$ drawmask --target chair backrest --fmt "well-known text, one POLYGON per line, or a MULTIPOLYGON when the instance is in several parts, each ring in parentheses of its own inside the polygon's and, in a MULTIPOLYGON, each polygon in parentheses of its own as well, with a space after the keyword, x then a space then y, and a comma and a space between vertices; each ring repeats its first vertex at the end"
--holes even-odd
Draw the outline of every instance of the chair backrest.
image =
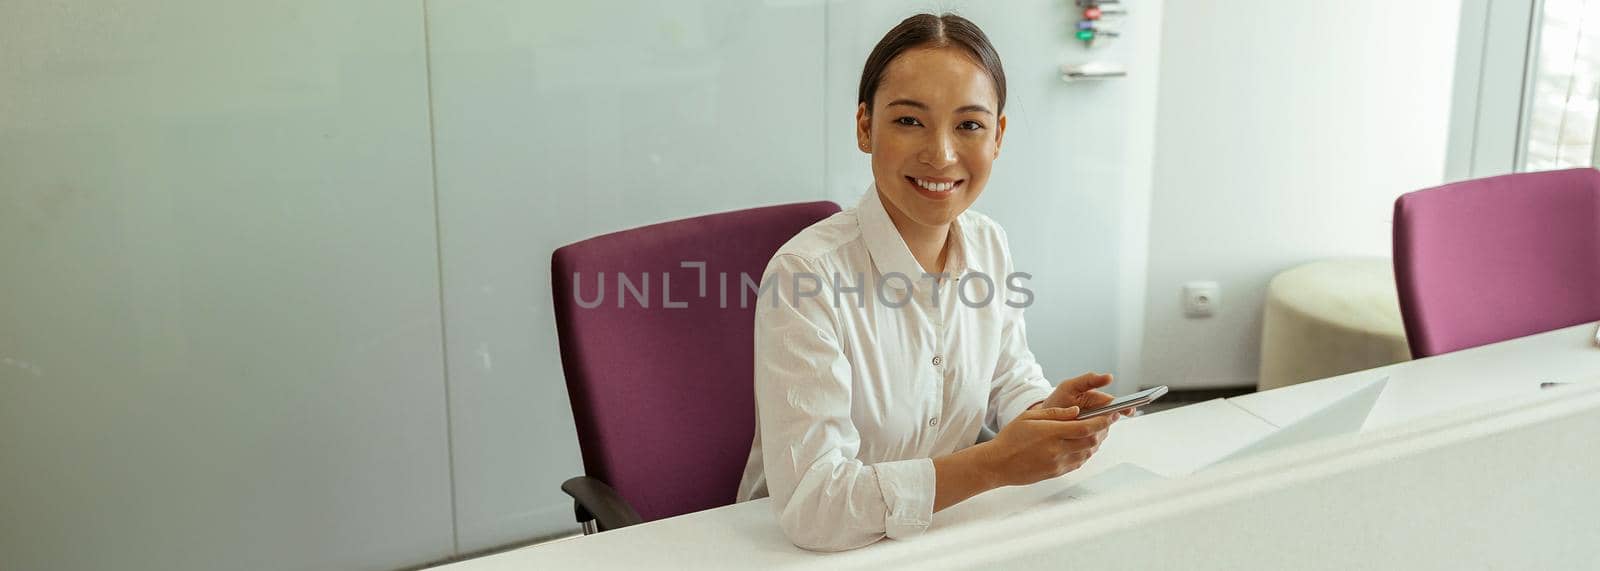
POLYGON ((1460 182, 1402 195, 1396 202, 1394 218, 1394 264, 1400 304, 1412 355, 1420 358, 1600 319, 1600 170, 1582 169, 1516 174, 1460 182))
POLYGON ((754 434, 753 353, 755 287, 746 287, 745 278, 759 284, 767 264, 778 248, 804 228, 840 210, 835 203, 824 201, 749 209, 667 222, 600 236, 558 248, 552 259, 552 289, 562 360, 586 474, 609 484, 647 521, 733 503, 754 434))

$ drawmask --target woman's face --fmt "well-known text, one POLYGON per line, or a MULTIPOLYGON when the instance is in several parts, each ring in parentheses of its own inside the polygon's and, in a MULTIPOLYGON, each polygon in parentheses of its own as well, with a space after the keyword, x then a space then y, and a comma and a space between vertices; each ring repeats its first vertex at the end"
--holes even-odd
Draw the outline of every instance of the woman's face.
POLYGON ((992 79, 973 57, 957 48, 914 48, 901 53, 888 64, 869 111, 864 103, 858 108, 857 135, 862 150, 871 154, 872 169, 877 186, 897 224, 909 222, 935 227, 946 225, 971 206, 985 187, 992 165, 999 152, 1006 121, 998 112, 998 95, 992 79))

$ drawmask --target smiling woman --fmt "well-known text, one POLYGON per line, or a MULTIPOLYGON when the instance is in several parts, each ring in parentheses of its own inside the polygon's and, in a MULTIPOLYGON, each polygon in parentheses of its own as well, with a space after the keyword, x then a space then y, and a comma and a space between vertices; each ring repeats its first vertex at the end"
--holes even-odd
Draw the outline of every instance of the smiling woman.
POLYGON ((1005 132, 1005 79, 998 55, 980 28, 962 17, 915 15, 891 29, 868 56, 861 83, 855 126, 861 151, 870 153, 874 183, 855 206, 807 228, 779 249, 768 265, 761 288, 777 290, 773 303, 757 304, 755 334, 757 429, 737 498, 742 501, 770 495, 781 528, 798 547, 831 551, 860 547, 884 538, 912 537, 930 526, 933 513, 992 488, 1033 483, 1077 469, 1095 452, 1117 414, 1078 420, 1078 409, 1105 405, 1112 397, 1094 389, 1110 384, 1110 375, 1086 374, 1050 387, 1028 347, 1022 313, 1026 302, 956 303, 974 285, 994 290, 994 277, 1015 275, 1004 233, 994 221, 969 209, 985 188, 1005 132), (890 303, 884 290, 861 296, 868 283, 899 290, 901 303, 890 303), (1000 432, 992 442, 975 443, 984 426, 1000 432), (802 279, 812 282, 802 296, 802 279))
POLYGON ((856 132, 860 150, 871 154, 873 174, 888 213, 920 264, 934 273, 942 272, 945 252, 932 246, 945 244, 944 236, 954 218, 971 206, 985 188, 993 162, 998 156, 1005 129, 1005 78, 1000 58, 983 32, 971 22, 958 16, 921 14, 907 19, 886 34, 866 61, 859 89, 856 132))

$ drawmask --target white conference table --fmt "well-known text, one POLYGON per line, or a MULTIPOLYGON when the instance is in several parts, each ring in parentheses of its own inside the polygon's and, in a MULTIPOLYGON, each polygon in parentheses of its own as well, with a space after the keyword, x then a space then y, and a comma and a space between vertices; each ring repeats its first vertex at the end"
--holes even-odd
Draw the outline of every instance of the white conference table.
POLYGON ((1366 380, 1387 376, 1391 379, 1368 419, 1364 431, 1389 426, 1475 404, 1537 392, 1541 382, 1584 382, 1600 377, 1600 347, 1595 340, 1595 322, 1425 359, 1415 360, 1225 400, 1220 399, 1118 421, 1097 455, 1077 472, 1033 485, 994 490, 936 514, 931 528, 917 539, 882 541, 861 549, 840 553, 813 553, 794 547, 779 530, 769 500, 755 500, 593 535, 528 547, 440 567, 443 571, 492 571, 533 569, 694 567, 699 568, 867 567, 879 562, 898 561, 907 554, 931 550, 945 538, 954 539, 992 521, 1057 502, 1064 490, 1126 461, 1168 477, 1179 478, 1362 386, 1366 380))

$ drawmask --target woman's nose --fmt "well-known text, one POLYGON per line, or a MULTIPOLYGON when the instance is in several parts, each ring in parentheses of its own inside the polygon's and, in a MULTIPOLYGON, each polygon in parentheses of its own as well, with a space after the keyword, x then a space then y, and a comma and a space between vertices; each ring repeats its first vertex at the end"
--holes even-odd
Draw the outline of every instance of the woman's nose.
POLYGON ((943 168, 956 163, 956 155, 954 142, 948 134, 934 136, 924 150, 921 161, 933 168, 943 168))

